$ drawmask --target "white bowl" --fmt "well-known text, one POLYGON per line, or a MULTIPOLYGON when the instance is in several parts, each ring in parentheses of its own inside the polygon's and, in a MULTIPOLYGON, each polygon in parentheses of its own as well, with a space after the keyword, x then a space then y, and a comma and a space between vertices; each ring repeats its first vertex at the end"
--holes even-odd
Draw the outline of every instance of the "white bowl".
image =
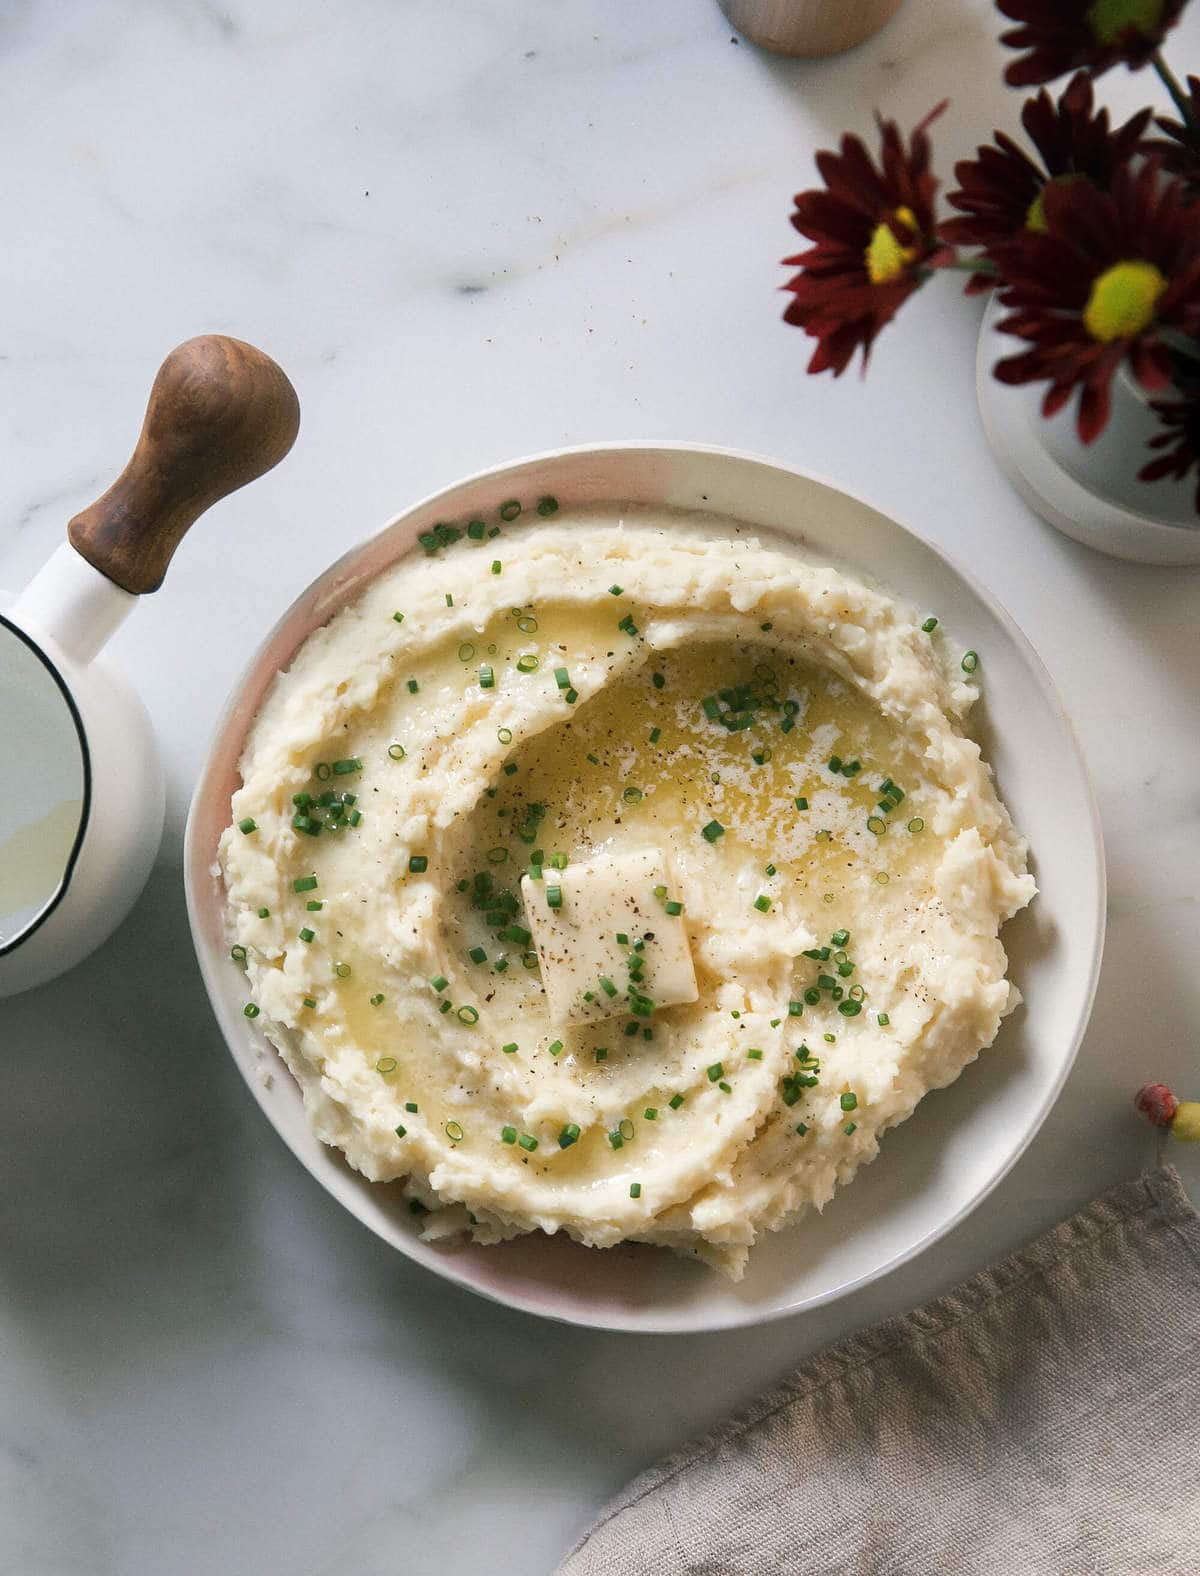
POLYGON ((187 829, 185 876, 194 941, 211 1001, 235 1061, 269 1120, 302 1163, 358 1219, 417 1263, 488 1297, 544 1316, 595 1327, 647 1331, 711 1330, 760 1322, 827 1302, 887 1272, 939 1239, 993 1188, 1029 1143, 1062 1087, 1087 1021, 1098 976, 1104 925, 1104 864, 1097 809, 1077 742, 1049 677, 1030 645, 996 601, 931 546, 866 504, 824 483, 756 457, 708 447, 630 443, 552 452, 481 473, 413 506, 333 566, 302 594, 263 643, 230 701, 194 797, 187 829), (1007 1020, 996 1043, 949 1089, 929 1095, 906 1124, 885 1136, 880 1156, 826 1208, 754 1247, 745 1279, 736 1285, 662 1250, 632 1245, 602 1252, 537 1235, 495 1247, 424 1244, 397 1186, 370 1184, 314 1138, 306 1122, 298 1088, 269 1044, 244 1016, 245 977, 229 956, 216 858, 245 735, 271 681, 309 634, 405 552, 432 523, 491 512, 505 499, 554 494, 563 505, 630 502, 710 510, 796 538, 812 555, 877 579, 920 608, 935 612, 956 642, 979 651, 983 695, 974 727, 1017 824, 1029 838, 1040 895, 1003 933, 1026 1004, 1007 1020))

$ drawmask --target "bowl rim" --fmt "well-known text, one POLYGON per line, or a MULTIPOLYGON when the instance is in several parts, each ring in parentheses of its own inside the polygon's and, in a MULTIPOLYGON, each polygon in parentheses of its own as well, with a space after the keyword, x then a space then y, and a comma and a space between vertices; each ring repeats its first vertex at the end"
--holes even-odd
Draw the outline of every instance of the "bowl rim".
MULTIPOLYGON (((1107 874, 1102 825, 1094 784, 1078 734, 1052 677, 1038 653, 1003 603, 947 552, 853 490, 818 473, 757 452, 708 443, 659 439, 617 439, 543 449, 471 472, 416 499, 359 540, 302 588, 255 646, 231 688, 209 738, 205 758, 190 800, 184 835, 184 880, 189 926, 206 993, 230 1055, 271 1127, 312 1178, 363 1226, 391 1248, 458 1287, 509 1308, 569 1325, 630 1334, 687 1334, 744 1328, 798 1315, 826 1305, 859 1290, 915 1259, 965 1220, 1008 1175, 1037 1135, 1070 1075, 1090 1019, 1099 982, 1106 929, 1107 874), (209 776, 236 709, 269 644, 307 602, 312 616, 299 645, 335 614, 315 593, 336 586, 342 573, 375 542, 414 515, 467 488, 495 481, 534 465, 578 457, 613 457, 631 453, 683 457, 694 455, 746 464, 828 489, 884 518, 891 527, 931 554, 978 599, 1000 623, 1072 746, 1089 815, 1095 889, 1087 975, 1064 1053, 1025 1129, 981 1187, 954 1211, 904 1247, 842 1283, 788 1305, 759 1308, 739 1304, 727 1317, 687 1317, 685 1309, 662 1315, 637 1307, 625 1318, 603 1309, 591 1317, 583 1309, 548 1307, 520 1295, 506 1295, 502 1286, 477 1281, 458 1267, 453 1258, 415 1235, 399 1243, 383 1235, 357 1208, 356 1182, 350 1172, 324 1175, 276 1121, 261 1069, 235 1048, 247 1032, 246 1022, 233 1016, 217 973, 218 956, 204 935, 199 870, 211 875, 211 861, 198 865, 198 818, 211 790, 209 776)), ((287 1073, 275 1049, 266 1042, 280 1072, 287 1073)))

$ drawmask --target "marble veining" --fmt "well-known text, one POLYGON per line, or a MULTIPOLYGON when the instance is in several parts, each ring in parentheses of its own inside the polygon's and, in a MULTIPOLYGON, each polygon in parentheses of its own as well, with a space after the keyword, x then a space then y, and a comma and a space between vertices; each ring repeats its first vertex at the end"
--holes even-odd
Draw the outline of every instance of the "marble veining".
MULTIPOLYGON (((1097 557, 1037 523, 992 467, 974 408, 973 351, 979 312, 948 279, 923 294, 879 343, 868 379, 808 380, 806 341, 779 321, 790 194, 812 181, 812 153, 881 108, 909 124, 949 92, 935 140, 943 173, 1019 105, 999 84, 998 18, 986 0, 910 0, 887 31, 855 54, 818 64, 776 62, 739 43, 709 0, 346 0, 100 0, 73 6, 0 2, 0 210, 7 220, 0 260, 0 586, 17 589, 52 551, 70 514, 102 490, 130 450, 154 367, 170 345, 200 330, 229 331, 263 344, 293 375, 305 411, 300 443, 284 467, 207 518, 108 652, 148 700, 168 763, 168 833, 146 898, 103 951, 56 985, 0 1005, 0 1576, 436 1576, 546 1572, 609 1491, 819 1344, 945 1288, 1151 1157, 1126 1105, 1144 1075, 1193 1082, 1200 992, 1194 919, 1200 872, 1198 572, 1138 568, 1097 557), (262 633, 315 572, 409 500, 470 470, 546 446, 619 437, 680 437, 778 455, 852 487, 942 545, 996 592, 1039 648, 1075 720, 1097 780, 1110 858, 1112 928, 1094 1021, 1065 1095, 1016 1169, 968 1221, 923 1258, 839 1304, 750 1334, 624 1338, 545 1325, 453 1290, 398 1259, 343 1214, 294 1163, 246 1095, 213 1025, 190 952, 179 873, 182 818, 223 699, 262 633)), ((1103 78, 1103 94, 1127 113, 1155 86, 1122 70, 1103 78)), ((1185 69, 1200 37, 1190 12, 1171 55, 1185 69)), ((1178 1154, 1185 1178, 1200 1197, 1197 1157, 1178 1154)))

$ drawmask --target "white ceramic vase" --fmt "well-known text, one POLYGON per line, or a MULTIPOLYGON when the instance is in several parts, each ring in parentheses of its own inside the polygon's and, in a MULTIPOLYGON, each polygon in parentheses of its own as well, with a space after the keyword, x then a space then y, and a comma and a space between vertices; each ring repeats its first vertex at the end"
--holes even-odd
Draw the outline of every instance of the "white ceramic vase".
POLYGON ((1070 537, 1104 554, 1131 561, 1174 566, 1200 565, 1200 517, 1195 508, 1196 480, 1139 482, 1137 472, 1154 456, 1146 441, 1160 429, 1146 395, 1123 368, 1113 382, 1111 417, 1103 433, 1090 445, 1081 444, 1074 427, 1074 402, 1049 421, 1040 415, 1044 384, 1013 387, 999 383, 991 373, 998 359, 1017 352, 1023 341, 1000 333, 995 325, 1003 310, 993 298, 983 321, 977 351, 977 394, 983 425, 997 460, 1018 491, 1043 519, 1070 537))

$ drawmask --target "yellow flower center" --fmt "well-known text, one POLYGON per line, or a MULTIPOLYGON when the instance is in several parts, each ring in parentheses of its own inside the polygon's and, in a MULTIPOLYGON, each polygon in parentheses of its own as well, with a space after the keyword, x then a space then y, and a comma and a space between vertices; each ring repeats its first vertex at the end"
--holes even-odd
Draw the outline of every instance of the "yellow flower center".
POLYGON ((1164 0, 1095 0, 1085 13, 1094 35, 1101 44, 1109 46, 1117 44, 1131 32, 1151 38, 1160 27, 1164 9, 1164 0))
POLYGON ((1143 261, 1123 261, 1112 266, 1094 280, 1083 314, 1084 325, 1094 340, 1108 342, 1136 335, 1146 328, 1153 319, 1156 303, 1167 286, 1167 280, 1153 264, 1143 261))
MULTIPOLYGON (((917 257, 919 249, 915 246, 905 246, 897 238, 889 222, 885 221, 877 225, 864 254, 868 276, 873 284, 888 283, 898 278, 917 257)), ((915 216, 908 207, 899 207, 892 217, 915 237, 918 233, 918 224, 915 216)))
MULTIPOLYGON (((1046 187, 1042 187, 1028 207, 1025 220, 1025 228, 1039 234, 1046 234, 1048 229, 1043 200, 1046 187)), ((1057 186, 1070 185, 1088 178, 1078 173, 1069 173, 1053 177, 1047 184, 1057 186)))

